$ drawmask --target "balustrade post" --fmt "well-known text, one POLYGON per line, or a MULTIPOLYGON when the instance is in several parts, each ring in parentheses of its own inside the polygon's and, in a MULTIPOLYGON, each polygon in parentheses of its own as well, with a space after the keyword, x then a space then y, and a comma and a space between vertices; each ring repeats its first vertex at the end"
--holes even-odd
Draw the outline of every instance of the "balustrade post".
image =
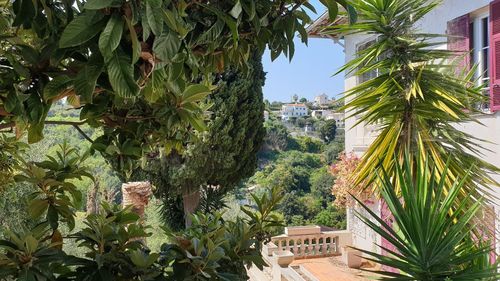
POLYGON ((327 255, 328 253, 327 237, 323 235, 323 255, 327 255))
POLYGON ((335 246, 336 248, 335 241, 335 236, 330 236, 330 252, 331 254, 335 254, 336 253, 336 249, 335 246))

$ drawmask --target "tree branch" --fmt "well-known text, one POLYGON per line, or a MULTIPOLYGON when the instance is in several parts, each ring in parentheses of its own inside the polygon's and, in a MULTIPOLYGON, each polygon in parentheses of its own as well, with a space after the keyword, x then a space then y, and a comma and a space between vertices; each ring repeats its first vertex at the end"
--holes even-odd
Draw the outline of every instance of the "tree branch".
POLYGON ((45 124, 52 125, 65 125, 78 126, 83 125, 87 122, 83 121, 63 121, 51 120, 47 120, 46 119, 45 124))
MULTIPOLYGON (((93 140, 78 126, 86 124, 85 123, 85 121, 77 121, 79 122, 71 121, 62 121, 52 120, 49 120, 45 121, 46 126, 47 125, 64 125, 73 126, 85 139, 91 143, 93 143, 93 140)), ((0 130, 8 128, 12 128, 16 126, 14 122, 8 122, 10 123, 0 124, 0 130)))
POLYGON ((73 126, 85 139, 91 143, 93 143, 93 141, 81 128, 77 125, 73 125, 73 126))

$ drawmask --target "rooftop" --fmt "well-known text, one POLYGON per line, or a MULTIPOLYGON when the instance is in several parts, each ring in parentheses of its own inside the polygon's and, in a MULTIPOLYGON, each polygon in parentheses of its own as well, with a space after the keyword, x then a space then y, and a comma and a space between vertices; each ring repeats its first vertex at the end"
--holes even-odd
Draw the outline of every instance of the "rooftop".
POLYGON ((307 33, 310 38, 323 38, 338 39, 342 39, 343 34, 333 32, 331 29, 326 32, 327 27, 333 26, 335 25, 344 24, 348 23, 348 18, 344 15, 340 15, 332 22, 329 18, 328 13, 325 12, 317 19, 310 25, 306 29, 307 33))

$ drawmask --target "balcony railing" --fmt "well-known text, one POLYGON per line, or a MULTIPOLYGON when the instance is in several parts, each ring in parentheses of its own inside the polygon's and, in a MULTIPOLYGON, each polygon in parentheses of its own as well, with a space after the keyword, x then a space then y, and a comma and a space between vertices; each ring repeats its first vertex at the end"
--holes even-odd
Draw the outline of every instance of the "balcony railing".
POLYGON ((339 239, 339 233, 336 231, 328 231, 322 232, 320 228, 316 226, 310 227, 294 227, 286 229, 286 233, 272 238, 272 241, 276 248, 277 253, 281 253, 289 250, 294 256, 295 259, 332 256, 341 254, 339 239))
POLYGON ((352 237, 350 231, 322 231, 320 226, 299 226, 297 227, 286 227, 284 234, 272 237, 271 242, 263 245, 262 250, 263 258, 269 266, 266 274, 273 275, 269 278, 265 277, 265 272, 260 271, 256 267, 252 267, 249 271, 250 276, 255 276, 250 280, 286 280, 290 281, 305 280, 290 265, 295 259, 305 259, 335 256, 341 255, 346 258, 344 262, 349 266, 353 265, 359 267, 360 256, 353 256, 349 246, 352 246, 352 237))

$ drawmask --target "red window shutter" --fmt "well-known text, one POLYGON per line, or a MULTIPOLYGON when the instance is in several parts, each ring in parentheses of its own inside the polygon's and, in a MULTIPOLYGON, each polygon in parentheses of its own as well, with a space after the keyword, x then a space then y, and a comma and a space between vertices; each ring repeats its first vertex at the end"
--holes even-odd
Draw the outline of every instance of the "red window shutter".
POLYGON ((468 71, 470 68, 470 42, 470 18, 469 14, 467 14, 462 16, 448 22, 447 33, 450 37, 448 37, 448 49, 457 53, 457 56, 462 56, 465 58, 459 64, 459 69, 457 69, 457 73, 462 73, 468 71))
POLYGON ((490 63, 491 67, 490 74, 490 99, 491 107, 490 107, 492 111, 500 111, 500 0, 496 0, 490 3, 490 63))

